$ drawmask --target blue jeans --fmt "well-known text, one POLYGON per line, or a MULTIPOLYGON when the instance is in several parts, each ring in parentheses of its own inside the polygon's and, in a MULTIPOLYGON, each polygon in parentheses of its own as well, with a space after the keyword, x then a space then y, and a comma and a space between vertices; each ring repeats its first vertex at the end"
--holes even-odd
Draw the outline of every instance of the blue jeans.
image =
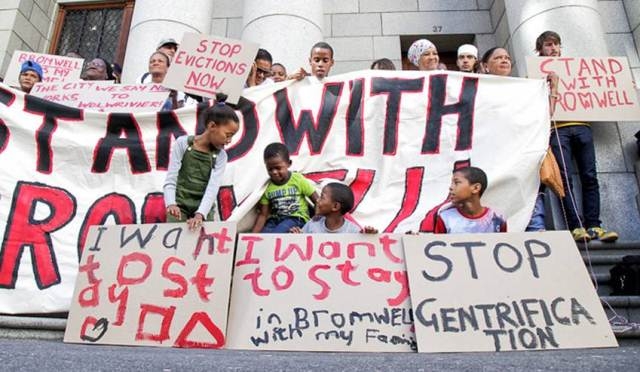
POLYGON ((570 190, 574 190, 570 175, 574 173, 572 159, 575 158, 582 189, 582 209, 584 217, 583 226, 587 228, 600 226, 600 198, 596 167, 596 158, 591 127, 583 125, 577 125, 559 128, 552 132, 550 142, 554 155, 557 160, 564 183, 565 197, 561 201, 566 214, 568 227, 571 230, 580 227, 580 221, 577 212, 577 206, 573 206, 570 190))
POLYGON ((305 224, 305 222, 302 218, 296 217, 285 217, 283 218, 269 218, 266 222, 261 232, 262 233, 289 233, 292 227, 298 227, 302 228, 305 224))
POLYGON ((544 190, 542 185, 537 196, 531 218, 527 227, 525 231, 543 231, 546 229, 545 222, 545 215, 544 194, 544 190))

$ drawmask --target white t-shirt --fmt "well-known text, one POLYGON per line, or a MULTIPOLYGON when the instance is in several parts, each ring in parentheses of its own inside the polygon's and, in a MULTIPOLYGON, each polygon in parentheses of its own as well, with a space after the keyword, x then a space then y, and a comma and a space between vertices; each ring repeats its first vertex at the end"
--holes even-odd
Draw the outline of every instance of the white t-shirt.
MULTIPOLYGON (((177 101, 179 104, 182 100, 184 106, 193 106, 198 104, 199 102, 195 99, 185 94, 184 92, 178 91, 177 94, 177 101)), ((153 83, 152 80, 152 75, 149 73, 143 73, 137 81, 141 84, 149 84, 153 83)))
POLYGON ((344 219, 343 225, 337 229, 331 230, 326 227, 326 217, 322 216, 316 216, 311 220, 306 223, 303 228, 303 233, 360 233, 361 229, 354 223, 346 219, 344 219))

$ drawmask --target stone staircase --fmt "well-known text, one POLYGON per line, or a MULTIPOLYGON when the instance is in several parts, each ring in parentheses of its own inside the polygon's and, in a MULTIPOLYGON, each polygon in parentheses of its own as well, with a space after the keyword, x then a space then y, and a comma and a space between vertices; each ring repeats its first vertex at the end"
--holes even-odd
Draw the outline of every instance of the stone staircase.
MULTIPOLYGON (((619 241, 615 243, 605 243, 594 241, 587 244, 577 244, 586 266, 591 276, 606 313, 609 317, 617 337, 622 338, 629 337, 640 338, 640 296, 611 296, 610 269, 619 262, 627 255, 640 255, 640 241, 619 241)), ((547 188, 545 195, 545 212, 547 230, 567 230, 559 199, 547 188)), ((575 173, 573 178, 575 198, 581 201, 580 187, 576 187, 581 183, 578 177, 575 173)), ((640 186, 640 159, 634 165, 637 182, 640 186)), ((636 195, 637 209, 640 210, 640 195, 636 195)), ((611 227, 615 230, 615 226, 611 227)))
POLYGON ((0 315, 0 338, 27 339, 62 340, 63 338, 66 325, 66 313, 62 314, 22 315, 0 315))
MULTIPOLYGON (((640 338, 640 296, 611 296, 610 277, 610 269, 627 255, 640 255, 640 241, 630 242, 602 243, 596 241, 585 244, 578 244, 578 248, 583 258, 588 271, 590 272, 606 313, 612 322, 614 331, 618 338, 640 338)), ((62 339, 66 323, 66 313, 47 315, 17 316, 0 315, 0 337, 23 338, 62 339)))
POLYGON ((622 260, 625 255, 640 255, 640 242, 621 242, 611 243, 591 242, 587 244, 578 244, 578 248, 591 275, 606 313, 612 321, 614 331, 618 337, 629 337, 640 338, 640 296, 611 296, 610 269, 622 260))

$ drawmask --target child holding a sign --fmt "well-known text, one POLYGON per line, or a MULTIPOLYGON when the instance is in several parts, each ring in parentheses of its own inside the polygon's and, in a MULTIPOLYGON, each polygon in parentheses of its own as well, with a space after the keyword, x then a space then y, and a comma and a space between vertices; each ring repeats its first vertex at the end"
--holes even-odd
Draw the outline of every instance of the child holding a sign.
POLYGON ((213 220, 213 205, 218 192, 227 160, 227 155, 223 147, 228 144, 239 129, 239 120, 234 110, 223 102, 219 102, 205 111, 205 129, 203 133, 195 136, 182 136, 177 139, 173 147, 164 187, 164 200, 167 207, 167 222, 186 221, 191 230, 198 228, 204 220, 213 220))
POLYGON ((435 223, 435 233, 480 233, 503 232, 507 231, 506 219, 489 208, 482 206, 480 199, 487 186, 487 176, 482 169, 475 167, 466 167, 457 170, 453 173, 452 180, 449 190, 449 198, 450 202, 442 206, 438 211, 435 223))
POLYGON ((303 228, 295 227, 289 231, 293 233, 361 233, 359 232, 374 234, 378 233, 377 229, 370 226, 366 226, 362 229, 352 221, 347 220, 344 216, 353 209, 354 201, 354 196, 352 190, 347 186, 337 182, 332 182, 323 187, 320 196, 315 206, 315 215, 313 219, 305 224, 303 228))
POLYGON ((300 173, 288 171, 291 163, 288 150, 284 144, 278 143, 271 143, 264 150, 264 161, 270 180, 264 193, 259 202, 259 213, 253 228, 252 233, 288 233, 292 227, 303 227, 310 217, 306 197, 310 198, 315 205, 318 196, 313 185, 300 173))

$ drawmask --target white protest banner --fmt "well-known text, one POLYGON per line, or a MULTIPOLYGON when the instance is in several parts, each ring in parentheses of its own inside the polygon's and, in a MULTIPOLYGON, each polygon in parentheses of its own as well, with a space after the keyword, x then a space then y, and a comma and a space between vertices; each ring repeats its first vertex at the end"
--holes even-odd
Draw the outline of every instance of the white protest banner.
POLYGON ((54 82, 79 80, 83 67, 84 59, 22 51, 15 50, 5 75, 4 83, 11 86, 19 86, 18 80, 22 63, 28 60, 34 61, 41 65, 43 72, 43 82, 54 82))
POLYGON ((238 238, 228 328, 228 349, 333 351, 387 352, 416 351, 416 347, 402 246, 402 235, 328 234, 240 234, 238 238))
MULTIPOLYGON (((461 162, 470 162, 486 171, 490 183, 482 200, 507 218, 510 231, 523 231, 530 218, 539 185, 539 165, 548 146, 549 130, 548 105, 544 81, 447 72, 393 71, 368 70, 332 77, 320 85, 305 81, 274 84, 245 90, 239 106, 240 130, 226 149, 228 160, 217 201, 219 219, 251 224, 257 202, 268 176, 263 161, 263 149, 271 142, 284 142, 290 150, 294 169, 317 181, 328 177, 349 185, 355 194, 354 218, 363 225, 370 225, 387 234, 421 230, 426 212, 447 198, 452 169, 461 162)), ((162 190, 173 142, 178 135, 193 134, 204 126, 201 115, 204 105, 166 112, 132 113, 101 113, 57 105, 0 85, 0 232, 0 313, 67 312, 79 262, 78 251, 84 244, 89 227, 98 224, 128 224, 164 222, 165 212, 162 190)))
POLYGON ((206 222, 198 231, 190 231, 185 223, 105 226, 95 226, 91 228, 83 251, 64 338, 65 342, 176 347, 221 348, 225 345, 225 334, 236 231, 235 223, 218 223, 206 222))
POLYGON ((566 231, 539 233, 464 234, 407 236, 403 238, 419 352, 455 352, 531 350, 601 347, 617 347, 617 342, 572 236, 566 231))
POLYGON ((31 94, 49 101, 76 108, 104 112, 151 112, 160 111, 169 94, 169 90, 158 84, 149 84, 129 85, 113 84, 113 81, 75 81, 73 82, 45 83, 38 83, 34 85, 31 94))
POLYGON ((173 59, 163 83, 167 87, 180 91, 206 97, 215 98, 216 93, 222 92, 228 95, 227 102, 236 103, 241 93, 258 49, 257 44, 215 36, 191 33, 185 33, 181 42, 180 47, 173 59))
POLYGON ((640 104, 630 68, 626 57, 526 57, 528 75, 532 78, 541 78, 552 72, 556 73, 559 77, 558 90, 558 98, 553 119, 561 121, 635 121, 640 120, 640 104))

